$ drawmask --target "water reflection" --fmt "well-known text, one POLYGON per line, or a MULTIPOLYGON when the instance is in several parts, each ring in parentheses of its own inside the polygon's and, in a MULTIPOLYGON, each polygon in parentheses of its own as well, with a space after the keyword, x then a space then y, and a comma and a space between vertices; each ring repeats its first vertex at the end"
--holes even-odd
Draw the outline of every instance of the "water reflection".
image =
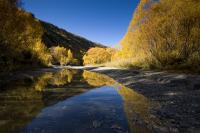
POLYGON ((36 91, 33 89, 32 88, 32 84, 30 83, 26 83, 22 81, 21 81, 16 84, 17 83, 13 83, 12 85, 6 87, 6 90, 0 93, 0 131, 1 133, 5 133, 18 130, 32 120, 32 118, 38 114, 40 110, 40 109, 44 107, 42 100, 42 96, 36 91))
POLYGON ((161 124, 159 120, 151 113, 151 110, 154 109, 154 110, 159 107, 159 105, 150 101, 145 97, 133 91, 132 89, 126 88, 123 85, 122 88, 117 92, 122 96, 124 103, 124 109, 129 125, 132 132, 143 133, 148 133, 153 132, 153 128, 161 126, 161 124))
POLYGON ((94 72, 84 71, 83 73, 83 77, 89 84, 93 86, 98 86, 96 87, 101 86, 108 85, 108 86, 112 85, 112 86, 119 83, 116 82, 116 81, 111 78, 108 77, 108 76, 101 74, 96 73, 94 72))
POLYGON ((47 89, 46 86, 48 85, 52 85, 57 87, 65 85, 72 82, 73 76, 79 72, 77 70, 73 70, 63 69, 55 73, 50 72, 46 73, 36 79, 38 80, 36 81, 34 86, 37 91, 46 91, 43 89, 47 89))
POLYGON ((153 128, 162 126, 162 125, 158 119, 151 113, 152 109, 154 109, 159 108, 159 104, 154 102, 149 101, 147 98, 142 95, 137 93, 132 89, 128 88, 121 84, 120 84, 111 78, 105 75, 101 74, 93 73, 95 72, 84 71, 83 76, 86 80, 87 78, 88 83, 94 86, 105 85, 112 86, 117 90, 118 94, 122 97, 123 101, 123 107, 129 126, 132 133, 136 133, 134 132, 141 133, 149 133, 153 132, 153 128))
POLYGON ((92 86, 87 85, 87 82, 79 80, 82 77, 77 77, 78 83, 82 85, 77 87, 76 86, 77 82, 73 82, 73 78, 75 74, 79 73, 80 76, 82 74, 75 70, 70 70, 64 69, 59 71, 46 72, 37 77, 33 78, 29 78, 22 80, 17 81, 4 85, 4 87, 0 88, 0 133, 14 132, 18 132, 38 114, 44 107, 55 104, 59 101, 86 91, 90 88, 91 90, 92 86), (70 84, 74 84, 74 85, 70 87, 70 84), (74 90, 73 87, 76 87, 74 90))
POLYGON ((123 132, 129 132, 128 124, 127 123, 126 118, 123 112, 123 108, 122 104, 123 102, 121 98, 118 94, 113 87, 104 86, 98 89, 95 89, 77 96, 70 98, 59 103, 44 109, 42 111, 25 129, 24 132, 38 132, 36 133, 45 132, 50 132, 57 133, 55 132, 63 133, 67 132, 72 133, 95 133, 93 132, 102 133, 113 133, 122 131, 123 132))
POLYGON ((87 71, 82 71, 63 69, 58 71, 46 72, 37 77, 20 81, 7 85, 0 93, 0 132, 4 133, 9 132, 71 132, 69 133, 78 132, 76 133, 84 132, 88 133, 90 132, 105 133, 107 132, 111 133, 118 132, 153 132, 153 127, 160 126, 160 122, 151 114, 151 108, 155 108, 157 104, 150 102, 147 98, 120 84, 107 76, 87 71))

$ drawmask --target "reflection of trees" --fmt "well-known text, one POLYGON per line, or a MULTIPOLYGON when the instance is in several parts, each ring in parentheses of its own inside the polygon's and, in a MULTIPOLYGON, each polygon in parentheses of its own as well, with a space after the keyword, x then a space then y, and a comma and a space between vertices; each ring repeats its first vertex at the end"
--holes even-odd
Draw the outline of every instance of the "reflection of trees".
POLYGON ((42 91, 48 83, 49 79, 50 79, 54 76, 53 75, 52 73, 46 73, 44 74, 37 78, 37 79, 34 85, 36 91, 37 90, 38 91, 42 91))
POLYGON ((114 80, 106 75, 100 74, 93 72, 84 71, 83 76, 86 81, 91 85, 96 86, 100 86, 107 85, 112 86, 114 85, 118 87, 115 87, 118 92, 118 94, 122 97, 124 104, 124 111, 128 121, 131 132, 142 132, 143 133, 148 132, 146 133, 153 132, 149 129, 151 129, 151 127, 156 125, 157 126, 159 125, 159 121, 154 117, 151 114, 150 110, 156 106, 158 104, 154 104, 145 97, 142 95, 137 93, 132 89, 128 88, 123 85, 118 83, 114 80), (147 123, 148 127, 146 126, 147 123))
POLYGON ((0 99, 1 100, 0 105, 0 131, 1 133, 12 132, 16 132, 16 129, 19 129, 23 127, 35 117, 40 111, 43 107, 42 96, 33 88, 31 84, 26 84, 19 82, 18 81, 17 85, 13 83, 10 86, 6 87, 6 91, 1 92, 0 99))
POLYGON ((30 83, 24 82, 18 82, 17 85, 13 83, 5 89, 6 91, 1 92, 0 99, 1 100, 0 105, 0 132, 4 133, 5 132, 18 129, 24 126, 36 116, 45 105, 51 105, 55 103, 60 100, 62 100, 80 93, 84 92, 88 90, 88 84, 92 86, 99 86, 108 85, 110 86, 117 85, 116 89, 121 96, 124 102, 124 111, 128 121, 130 127, 132 132, 151 132, 140 126, 136 120, 140 119, 144 120, 142 122, 150 125, 157 124, 156 118, 151 117, 150 108, 154 107, 150 101, 147 98, 120 84, 117 84, 113 79, 101 74, 99 74, 92 72, 84 71, 83 76, 85 80, 81 80, 81 78, 76 82, 72 81, 74 75, 78 71, 72 70, 63 69, 63 70, 54 73, 49 72, 42 75, 36 78, 35 78, 34 82, 28 82, 30 83), (64 86, 64 91, 58 93, 54 93, 54 91, 50 92, 50 91, 45 92, 45 89, 49 84, 55 86, 54 90, 58 88, 55 87, 59 86, 68 85, 71 81, 71 83, 68 87, 64 86), (39 92, 43 90, 44 92, 39 92), (89 83, 84 82, 86 81, 89 83), (73 84, 73 86, 70 85, 73 84))
POLYGON ((153 108, 155 108, 157 104, 154 103, 154 104, 145 97, 144 96, 133 91, 133 90, 123 86, 118 91, 118 92, 122 97, 124 101, 124 109, 126 116, 128 120, 129 125, 132 132, 134 132, 143 133, 148 132, 146 133, 153 132, 146 127, 145 129, 145 124, 148 124, 148 128, 152 128, 152 126, 157 126, 160 124, 158 120, 154 117, 153 116, 150 111, 153 108))
MULTIPOLYGON (((45 73, 38 77, 37 77, 33 80, 19 81, 15 83, 13 83, 3 89, 6 91, 2 91, 0 94, 0 130, 1 133, 8 132, 13 132, 17 130, 18 129, 22 128, 34 118, 41 110, 45 105, 46 104, 44 100, 44 93, 41 93, 42 90, 43 92, 48 85, 52 85, 59 86, 67 84, 71 82, 73 78, 73 75, 78 71, 72 70, 70 70, 64 69, 57 72, 49 72, 45 73), (32 81, 30 82, 27 81, 32 81)), ((76 92, 73 93, 69 91, 68 90, 63 97, 67 97, 68 95, 72 95, 76 92)), ((52 98, 56 101, 61 94, 58 94, 58 96, 52 98)))
POLYGON ((98 74, 94 72, 84 71, 83 73, 83 77, 88 83, 89 84, 93 86, 98 86, 109 85, 113 85, 117 82, 115 81, 111 78, 107 76, 102 74, 98 74))
POLYGON ((73 75, 77 73, 77 72, 78 71, 74 70, 63 69, 55 73, 46 73, 37 78, 35 84, 35 89, 38 91, 43 91, 48 84, 50 85, 61 86, 66 84, 71 83, 72 79, 73 79, 73 75))
POLYGON ((73 78, 73 75, 77 73, 78 72, 74 70, 62 69, 62 70, 54 74, 52 78, 51 79, 50 84, 53 85, 60 86, 64 85, 68 83, 72 83, 71 82, 73 78))

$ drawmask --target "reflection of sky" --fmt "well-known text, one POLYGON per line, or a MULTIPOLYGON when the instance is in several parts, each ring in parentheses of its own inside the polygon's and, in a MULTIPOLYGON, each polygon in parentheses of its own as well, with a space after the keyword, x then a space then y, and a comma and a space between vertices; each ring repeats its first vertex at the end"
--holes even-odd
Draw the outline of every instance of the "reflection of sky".
POLYGON ((115 130, 129 131, 128 125, 123 109, 123 102, 121 97, 113 87, 104 86, 100 88, 92 90, 86 93, 65 100, 47 108, 43 109, 41 113, 27 126, 26 131, 37 132, 47 131, 66 132, 81 132, 91 132, 95 130, 95 132, 113 132, 115 127, 119 127, 115 130))

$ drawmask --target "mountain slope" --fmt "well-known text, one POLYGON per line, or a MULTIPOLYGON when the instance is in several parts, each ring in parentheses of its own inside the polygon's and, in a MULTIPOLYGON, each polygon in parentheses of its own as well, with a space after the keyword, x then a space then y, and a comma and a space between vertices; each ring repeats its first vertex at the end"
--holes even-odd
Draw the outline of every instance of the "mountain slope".
POLYGON ((44 30, 43 36, 42 39, 43 43, 49 48, 54 46, 58 46, 58 45, 66 48, 71 50, 73 54, 74 53, 75 53, 74 56, 80 60, 82 60, 82 58, 83 54, 89 50, 90 48, 95 47, 105 47, 105 46, 95 43, 84 38, 73 34, 52 24, 42 21, 40 21, 42 26, 44 30))
POLYGON ((34 68, 35 67, 48 66, 55 63, 55 60, 60 62, 58 63, 63 65, 68 64, 82 64, 82 58, 84 54, 89 49, 93 47, 104 47, 81 37, 72 34, 51 24, 38 20, 32 13, 28 12, 21 8, 18 4, 18 0, 0 0, 0 73, 7 72, 15 71, 17 70, 34 68))

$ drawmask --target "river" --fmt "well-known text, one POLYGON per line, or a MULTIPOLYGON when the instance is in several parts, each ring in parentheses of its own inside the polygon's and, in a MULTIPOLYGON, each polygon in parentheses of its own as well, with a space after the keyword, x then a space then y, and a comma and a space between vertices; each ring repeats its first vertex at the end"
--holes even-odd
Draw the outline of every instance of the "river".
POLYGON ((132 89, 126 87, 105 75, 87 71, 67 69, 60 69, 56 71, 45 72, 35 77, 21 80, 17 80, 11 83, 5 85, 1 88, 0 99, 0 132, 3 133, 11 132, 34 133, 136 133, 146 133, 155 132, 157 127, 161 127, 162 123, 154 115, 153 110, 159 109, 159 104, 148 99, 142 95, 137 93, 132 89))

